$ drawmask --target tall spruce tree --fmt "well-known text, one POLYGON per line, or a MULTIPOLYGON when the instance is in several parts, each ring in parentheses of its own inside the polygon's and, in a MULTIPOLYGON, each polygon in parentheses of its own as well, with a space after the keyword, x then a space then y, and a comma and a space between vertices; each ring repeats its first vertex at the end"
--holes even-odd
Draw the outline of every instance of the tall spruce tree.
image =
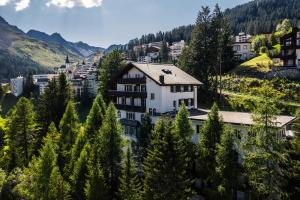
POLYGON ((61 136, 60 143, 60 149, 61 149, 59 157, 59 165, 63 170, 62 166, 63 167, 69 163, 70 159, 71 148, 74 143, 80 129, 79 121, 77 113, 75 108, 75 104, 71 101, 70 101, 67 106, 66 110, 61 120, 59 127, 60 132, 61 136))
POLYGON ((112 53, 108 54, 101 64, 99 74, 99 78, 100 84, 99 91, 102 95, 105 101, 108 102, 109 100, 107 90, 112 89, 112 85, 111 83, 114 77, 118 75, 118 74, 123 68, 125 64, 124 65, 124 61, 121 52, 114 50, 112 53))
POLYGON ((161 62, 164 63, 168 62, 169 60, 169 51, 166 41, 163 41, 162 46, 159 53, 160 59, 161 62))
POLYGON ((148 153, 147 157, 144 161, 143 169, 145 178, 144 181, 144 186, 143 199, 186 199, 190 196, 186 195, 190 192, 190 180, 186 176, 187 163, 185 159, 186 157, 186 153, 183 145, 179 135, 175 134, 173 131, 173 126, 171 120, 168 118, 164 119, 159 119, 154 129, 150 146, 148 149, 148 153))
POLYGON ((138 142, 137 141, 138 147, 138 161, 140 165, 146 157, 147 153, 147 149, 150 143, 151 134, 152 128, 152 121, 150 116, 147 112, 142 119, 140 130, 137 138, 138 142))
POLYGON ((128 148, 124 158, 123 157, 122 170, 120 181, 119 198, 123 200, 140 200, 141 198, 142 185, 141 184, 138 175, 137 176, 136 166, 133 160, 131 152, 129 148, 128 148))
POLYGON ((208 118, 205 122, 200 132, 199 149, 199 160, 200 168, 199 170, 201 174, 201 176, 206 184, 210 186, 214 183, 215 172, 216 162, 215 158, 217 151, 217 145, 220 141, 221 135, 223 131, 223 124, 222 120, 219 116, 218 107, 216 103, 214 103, 214 104, 209 114, 208 113, 208 118))
POLYGON ((65 111, 67 105, 70 100, 72 99, 70 86, 68 82, 65 74, 63 73, 61 73, 58 78, 58 82, 57 99, 58 102, 57 107, 58 107, 57 110, 58 112, 57 115, 59 121, 62 117, 65 111))
POLYGON ((97 150, 97 149, 92 148, 90 154, 90 156, 88 162, 88 173, 85 187, 85 191, 86 199, 89 200, 103 200, 110 199, 107 197, 109 197, 103 174, 103 171, 100 165, 99 159, 96 154, 97 150))
POLYGON ((87 182, 88 168, 88 155, 90 151, 90 147, 88 143, 87 143, 82 150, 78 159, 75 163, 73 172, 70 178, 71 179, 72 195, 74 199, 76 199, 80 200, 85 198, 85 186, 87 182))
POLYGON ((277 197, 284 197, 286 194, 282 187, 283 183, 282 172, 280 165, 286 158, 284 152, 283 140, 278 137, 278 130, 276 122, 276 114, 278 114, 278 100, 276 91, 268 85, 262 85, 258 93, 260 98, 256 103, 256 108, 254 112, 253 119, 255 123, 251 131, 251 134, 245 140, 245 144, 243 145, 245 174, 249 181, 253 196, 257 198, 269 199, 273 199, 277 197))
POLYGON ((9 145, 11 153, 12 153, 11 158, 15 158, 15 160, 10 160, 17 163, 11 164, 14 166, 27 166, 32 156, 35 151, 34 146, 35 148, 35 142, 37 130, 36 115, 33 109, 33 105, 30 100, 26 99, 27 98, 22 97, 17 103, 13 109, 9 117, 8 124, 8 131, 9 145))
POLYGON ((217 188, 220 195, 220 198, 224 199, 228 199, 228 200, 237 198, 236 193, 237 193, 238 179, 240 175, 240 167, 238 161, 238 153, 235 146, 236 138, 234 133, 230 127, 225 127, 219 144, 217 144, 216 165, 217 184, 217 188))
POLYGON ((108 188, 109 198, 112 199, 117 198, 117 194, 119 189, 120 168, 122 153, 121 145, 122 143, 122 136, 121 138, 122 131, 121 126, 117 119, 117 113, 115 108, 112 103, 108 106, 102 126, 100 129, 99 148, 100 161, 104 176, 105 183, 108 188))

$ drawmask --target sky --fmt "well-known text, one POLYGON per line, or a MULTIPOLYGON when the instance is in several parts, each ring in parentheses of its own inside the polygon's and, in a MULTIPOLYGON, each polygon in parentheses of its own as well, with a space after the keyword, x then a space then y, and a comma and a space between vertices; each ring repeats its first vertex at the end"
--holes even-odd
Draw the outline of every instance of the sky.
POLYGON ((223 10, 250 1, 248 0, 0 0, 0 15, 11 24, 17 26, 25 32, 31 29, 37 30, 51 34, 57 32, 61 34, 66 40, 75 42, 82 41, 92 45, 106 48, 112 44, 125 44, 131 39, 138 37, 144 34, 153 33, 160 31, 167 31, 179 26, 191 24, 195 22, 198 12, 202 6, 210 6, 212 9, 217 2, 223 10))

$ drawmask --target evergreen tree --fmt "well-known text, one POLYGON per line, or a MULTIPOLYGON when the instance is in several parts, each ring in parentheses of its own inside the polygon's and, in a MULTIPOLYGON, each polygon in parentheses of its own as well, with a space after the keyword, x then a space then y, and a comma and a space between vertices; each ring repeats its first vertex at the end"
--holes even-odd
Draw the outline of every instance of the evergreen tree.
POLYGON ((66 64, 69 64, 70 63, 68 53, 65 61, 66 64))
MULTIPOLYGON (((2 103, 2 98, 4 95, 4 91, 1 83, 0 86, 0 104, 1 102, 0 107, 2 103)), ((0 108, 1 110, 1 106, 0 108)))
POLYGON ((209 114, 208 113, 208 118, 205 122, 200 132, 199 149, 199 157, 200 169, 201 175, 204 180, 205 183, 211 186, 212 186, 213 182, 214 182, 216 162, 215 158, 217 151, 217 145, 220 141, 221 135, 223 131, 223 123, 219 116, 218 107, 216 103, 215 103, 212 108, 209 114))
POLYGON ((106 185, 104 181, 104 179, 103 172, 96 154, 97 150, 93 148, 92 147, 90 158, 88 162, 88 174, 85 189, 86 199, 89 200, 103 200, 108 199, 108 194, 106 185))
POLYGON ((77 115, 74 103, 71 100, 68 104, 65 112, 59 126, 61 136, 60 143, 60 148, 61 148, 59 160, 59 166, 62 167, 69 163, 70 156, 70 152, 71 148, 74 143, 80 129, 78 116, 77 115))
POLYGON ((137 141, 138 147, 138 159, 139 163, 142 163, 147 154, 147 149, 150 143, 151 134, 152 128, 152 121, 150 116, 147 112, 142 119, 141 125, 138 137, 137 136, 138 143, 137 141))
POLYGON ((26 77, 24 85, 23 94, 24 97, 28 98, 32 97, 32 93, 34 92, 35 87, 33 81, 33 77, 32 73, 29 73, 26 77))
POLYGON ((68 82, 65 74, 63 73, 62 72, 59 76, 58 81, 57 98, 57 112, 58 110, 57 117, 59 121, 62 117, 66 109, 66 107, 68 103, 71 99, 71 91, 70 86, 68 82))
POLYGON ((162 46, 159 53, 160 55, 160 61, 163 63, 165 63, 169 61, 169 51, 166 41, 163 41, 162 46))
POLYGON ((39 101, 38 110, 38 120, 40 129, 40 135, 43 137, 45 133, 46 133, 51 122, 54 122, 57 127, 59 123, 59 119, 57 118, 58 112, 57 113, 58 105, 57 107, 58 102, 57 97, 57 84, 55 80, 51 80, 45 89, 44 94, 40 97, 39 101))
POLYGON ((236 195, 238 183, 238 179, 240 175, 240 167, 238 161, 238 153, 235 146, 235 136, 233 132, 229 127, 225 127, 221 139, 220 144, 217 144, 216 165, 216 170, 218 190, 219 194, 222 199, 237 199, 236 195))
POLYGON ((88 169, 88 156, 90 149, 89 144, 86 144, 82 150, 78 159, 74 165, 74 169, 71 177, 72 193, 73 198, 76 199, 80 200, 85 198, 85 187, 87 179, 88 169))
POLYGON ((124 158, 123 159, 122 171, 120 179, 120 184, 119 195, 120 199, 125 200, 140 200, 141 198, 140 193, 142 189, 136 170, 136 167, 134 162, 132 156, 130 149, 127 149, 127 151, 124 158))
POLYGON ((117 76, 119 72, 123 69, 124 65, 125 65, 124 62, 122 55, 119 51, 116 50, 109 54, 108 54, 101 64, 100 70, 99 73, 99 91, 105 100, 105 101, 109 101, 107 90, 112 89, 113 89, 112 86, 111 82, 113 78, 113 77, 117 76))
POLYGON ((17 102, 17 103, 10 115, 8 123, 8 131, 9 145, 12 155, 11 156, 15 158, 15 163, 16 162, 14 166, 27 166, 35 150, 34 148, 35 144, 35 136, 37 131, 36 124, 36 116, 31 101, 23 97, 17 102))
POLYGON ((122 139, 121 135, 122 131, 121 126, 117 120, 116 109, 112 103, 108 106, 102 126, 100 130, 99 147, 100 162, 103 170, 104 177, 105 183, 108 188, 109 198, 111 199, 116 198, 119 188, 120 165, 121 161, 122 152, 121 147, 122 139))
POLYGON ((283 183, 282 170, 279 165, 286 159, 283 151, 284 147, 281 139, 278 139, 278 129, 276 123, 276 119, 275 115, 279 112, 277 107, 278 103, 276 91, 267 85, 263 85, 259 90, 260 99, 256 103, 256 107, 253 118, 255 124, 251 131, 252 135, 250 135, 246 138, 243 150, 244 150, 244 162, 245 174, 249 181, 252 193, 256 198, 269 199, 273 199, 279 196, 283 197, 286 195, 282 187, 283 183))
POLYGON ((50 192, 49 196, 49 200, 55 200, 53 199, 62 200, 69 200, 71 199, 70 192, 70 186, 63 178, 57 166, 55 166, 52 171, 51 174, 49 184, 49 192, 50 192))
POLYGON ((152 134, 152 138, 151 143, 148 149, 147 157, 144 161, 143 169, 145 178, 144 181, 144 186, 143 199, 186 199, 190 196, 186 195, 190 192, 190 182, 186 175, 187 164, 186 159, 186 153, 183 145, 179 135, 174 133, 172 124, 169 118, 158 120, 152 134))

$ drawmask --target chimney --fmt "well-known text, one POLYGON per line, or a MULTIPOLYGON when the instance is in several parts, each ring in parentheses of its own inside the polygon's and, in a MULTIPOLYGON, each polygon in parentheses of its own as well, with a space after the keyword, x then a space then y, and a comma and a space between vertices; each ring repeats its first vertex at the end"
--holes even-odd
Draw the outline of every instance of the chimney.
POLYGON ((164 75, 160 75, 159 78, 159 79, 162 85, 163 83, 164 85, 164 75))

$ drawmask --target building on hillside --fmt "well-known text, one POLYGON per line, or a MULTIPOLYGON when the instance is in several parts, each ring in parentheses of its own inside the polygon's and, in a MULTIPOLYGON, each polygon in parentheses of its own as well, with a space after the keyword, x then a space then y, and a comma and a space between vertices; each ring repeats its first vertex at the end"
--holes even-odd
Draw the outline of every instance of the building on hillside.
POLYGON ((283 62, 283 67, 286 68, 300 69, 300 28, 296 27, 294 27, 291 32, 285 35, 280 39, 281 49, 281 53, 280 57, 283 62))
MULTIPOLYGON (((254 122, 252 118, 252 114, 250 113, 242 112, 220 111, 219 110, 219 114, 222 119, 224 123, 228 124, 232 127, 233 127, 238 138, 242 138, 242 134, 247 134, 249 130, 250 127, 254 125, 254 122)), ((193 137, 193 142, 194 142, 198 141, 200 133, 201 128, 203 124, 208 118, 208 114, 211 110, 199 109, 194 109, 190 110, 190 119, 192 122, 193 127, 195 131, 195 133, 193 137)), ((295 117, 287 116, 283 116, 279 115, 281 116, 276 116, 276 121, 274 122, 276 125, 278 129, 278 136, 279 138, 288 137, 292 137, 294 136, 292 131, 291 130, 291 126, 293 122, 294 122, 296 118, 295 117)))
POLYGON ((109 92, 118 110, 120 120, 123 126, 126 134, 134 137, 138 131, 143 117, 146 112, 148 112, 152 118, 153 124, 161 116, 167 113, 174 114, 179 109, 180 104, 185 103, 189 109, 197 108, 197 89, 202 83, 173 65, 164 65, 133 63, 129 63, 125 69, 116 80, 116 90, 110 91, 109 92))
POLYGON ((34 85, 38 86, 39 88, 39 94, 42 95, 45 93, 45 90, 48 85, 48 82, 54 79, 57 79, 59 75, 60 74, 40 74, 36 75, 33 75, 33 81, 34 85))
POLYGON ((24 81, 25 81, 24 77, 20 76, 16 77, 18 78, 14 78, 10 80, 10 84, 11 92, 14 96, 18 97, 19 96, 23 93, 24 85, 24 81))
POLYGON ((238 34, 240 35, 234 37, 234 42, 233 46, 234 54, 236 59, 239 60, 243 61, 248 60, 254 57, 255 55, 255 54, 251 49, 251 40, 252 36, 243 32, 242 32, 238 34))
POLYGON ((171 46, 168 48, 170 48, 170 52, 169 55, 172 59, 173 60, 178 60, 185 46, 185 42, 186 41, 182 40, 179 42, 173 42, 171 46))

